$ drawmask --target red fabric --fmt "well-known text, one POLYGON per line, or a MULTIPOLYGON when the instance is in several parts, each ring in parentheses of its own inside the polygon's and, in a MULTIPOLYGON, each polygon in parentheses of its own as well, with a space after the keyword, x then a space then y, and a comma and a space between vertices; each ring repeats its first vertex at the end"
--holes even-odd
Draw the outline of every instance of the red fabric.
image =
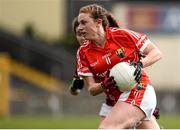
MULTIPOLYGON (((77 71, 79 75, 88 76, 94 76, 96 82, 102 82, 107 72, 107 70, 111 69, 114 65, 120 62, 129 62, 138 61, 139 59, 139 52, 143 50, 144 46, 150 41, 147 37, 146 35, 129 30, 124 29, 112 28, 108 28, 106 34, 106 42, 104 47, 98 47, 95 43, 88 41, 82 45, 79 49, 77 53, 77 71)), ((108 98, 115 100, 119 99, 118 98, 121 93, 118 89, 111 89, 113 90, 109 90, 109 92, 105 92, 108 98)), ((149 78, 148 77, 144 71, 142 73, 142 78, 141 83, 145 84, 149 84, 150 82, 149 78)))
POLYGON ((134 104, 138 106, 140 106, 142 100, 146 89, 147 85, 141 84, 142 89, 141 87, 140 91, 137 86, 132 89, 130 94, 126 101, 126 102, 134 104))

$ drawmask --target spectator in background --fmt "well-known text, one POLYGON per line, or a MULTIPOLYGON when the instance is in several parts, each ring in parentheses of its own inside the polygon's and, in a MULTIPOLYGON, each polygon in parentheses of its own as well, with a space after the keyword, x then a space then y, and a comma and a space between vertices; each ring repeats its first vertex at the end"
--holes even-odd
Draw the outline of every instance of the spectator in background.
POLYGON ((52 113, 52 116, 55 117, 59 116, 61 114, 60 111, 61 107, 60 109, 60 101, 58 97, 55 93, 51 93, 48 99, 48 105, 52 113))
POLYGON ((33 39, 35 38, 35 32, 34 27, 32 23, 28 23, 25 27, 24 31, 24 35, 26 38, 33 39))
POLYGON ((151 121, 152 115, 156 105, 156 97, 155 92, 146 73, 144 72, 143 68, 147 67, 158 61, 161 57, 161 53, 157 47, 150 41, 146 35, 139 33, 126 29, 113 28, 109 28, 109 23, 107 19, 107 10, 100 6, 95 4, 82 7, 79 12, 78 19, 79 24, 77 28, 81 35, 87 40, 79 49, 77 53, 77 59, 78 63, 77 70, 78 74, 86 81, 89 92, 94 96, 99 94, 105 92, 108 97, 116 102, 112 109, 101 123, 99 128, 132 128, 140 122, 146 120, 146 123, 152 124, 148 128, 159 128, 158 124, 151 121), (113 77, 109 77, 107 73, 113 66, 120 62, 128 62, 134 65, 136 69, 134 75, 138 85, 133 88, 130 92, 122 92, 116 88, 115 82, 113 77), (124 53, 123 57, 118 55, 115 52, 119 49, 123 49, 124 53), (144 57, 141 57, 143 53, 144 57))

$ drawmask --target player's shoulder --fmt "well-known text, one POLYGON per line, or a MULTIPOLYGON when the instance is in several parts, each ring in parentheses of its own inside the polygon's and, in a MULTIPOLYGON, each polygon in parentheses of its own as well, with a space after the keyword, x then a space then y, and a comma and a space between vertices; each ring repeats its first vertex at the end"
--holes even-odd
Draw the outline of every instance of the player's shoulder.
POLYGON ((138 32, 125 28, 110 28, 109 30, 111 34, 112 37, 114 37, 118 36, 119 38, 119 36, 124 37, 132 37, 136 39, 139 39, 145 34, 138 32))
POLYGON ((111 27, 110 26, 109 31, 112 35, 116 35, 120 34, 118 35, 122 34, 123 36, 123 34, 126 35, 132 33, 130 32, 134 32, 132 30, 125 28, 124 28, 111 27))

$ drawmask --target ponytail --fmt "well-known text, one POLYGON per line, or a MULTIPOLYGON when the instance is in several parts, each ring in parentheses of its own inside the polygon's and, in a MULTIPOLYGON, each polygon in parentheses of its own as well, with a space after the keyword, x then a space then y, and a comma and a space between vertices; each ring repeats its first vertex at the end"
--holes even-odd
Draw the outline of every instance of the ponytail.
POLYGON ((110 13, 107 13, 106 16, 108 20, 109 24, 109 27, 119 27, 119 25, 117 21, 114 16, 110 13))

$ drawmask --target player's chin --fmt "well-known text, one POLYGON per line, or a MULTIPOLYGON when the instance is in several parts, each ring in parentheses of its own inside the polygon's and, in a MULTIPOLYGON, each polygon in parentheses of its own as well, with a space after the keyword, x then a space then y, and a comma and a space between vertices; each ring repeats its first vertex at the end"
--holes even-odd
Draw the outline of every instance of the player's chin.
POLYGON ((93 40, 94 38, 94 36, 87 34, 83 37, 87 40, 93 40))
POLYGON ((88 40, 82 39, 81 38, 80 45, 81 45, 87 41, 88 40))

